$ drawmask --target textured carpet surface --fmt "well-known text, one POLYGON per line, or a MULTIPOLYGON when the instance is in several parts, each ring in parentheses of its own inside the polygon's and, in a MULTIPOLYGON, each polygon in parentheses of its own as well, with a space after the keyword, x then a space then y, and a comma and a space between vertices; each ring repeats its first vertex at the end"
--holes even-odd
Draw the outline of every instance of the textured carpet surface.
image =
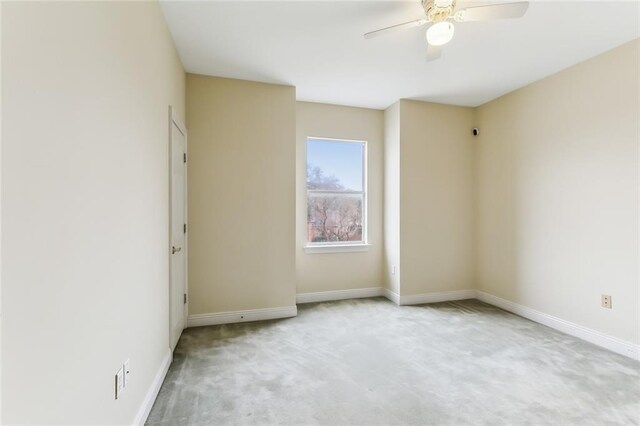
POLYGON ((148 420, 147 425, 451 425, 537 425, 541 424, 570 425, 640 424, 640 363, 616 354, 475 300, 399 307, 381 298, 300 305, 297 318, 186 329, 174 353, 174 359, 148 420))

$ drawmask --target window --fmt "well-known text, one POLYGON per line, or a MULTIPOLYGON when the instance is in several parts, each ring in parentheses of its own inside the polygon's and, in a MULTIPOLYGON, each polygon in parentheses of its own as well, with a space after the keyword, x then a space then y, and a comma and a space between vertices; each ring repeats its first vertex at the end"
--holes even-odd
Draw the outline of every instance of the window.
POLYGON ((366 142, 360 141, 308 138, 307 143, 307 247, 328 247, 362 245, 366 245, 366 142))

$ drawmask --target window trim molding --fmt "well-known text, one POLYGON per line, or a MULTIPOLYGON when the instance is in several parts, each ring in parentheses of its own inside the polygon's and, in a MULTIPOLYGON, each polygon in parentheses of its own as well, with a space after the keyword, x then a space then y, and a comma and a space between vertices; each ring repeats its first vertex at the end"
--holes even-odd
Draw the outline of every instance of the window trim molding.
MULTIPOLYGON (((313 190, 312 192, 320 193, 324 192, 329 193, 356 194, 362 193, 363 204, 362 209, 362 240, 358 241, 339 243, 329 243, 325 242, 319 243, 313 243, 306 240, 304 248, 305 253, 355 252, 368 251, 371 245, 368 239, 368 141, 364 140, 332 138, 328 137, 307 136, 305 143, 305 168, 308 161, 308 156, 307 147, 310 140, 326 141, 335 143, 356 144, 362 145, 362 191, 333 191, 313 190)), ((305 196, 305 224, 307 223, 306 214, 308 207, 309 192, 305 178, 304 192, 305 196)))
POLYGON ((368 243, 357 243, 353 244, 314 244, 310 245, 308 244, 303 247, 305 254, 319 254, 340 253, 361 252, 365 252, 371 249, 372 245, 368 243))

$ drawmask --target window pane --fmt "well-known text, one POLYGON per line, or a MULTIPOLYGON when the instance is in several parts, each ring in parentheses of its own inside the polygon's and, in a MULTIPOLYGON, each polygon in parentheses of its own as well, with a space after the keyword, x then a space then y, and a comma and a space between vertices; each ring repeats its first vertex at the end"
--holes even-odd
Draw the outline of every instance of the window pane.
POLYGON ((307 188, 313 190, 340 190, 363 191, 363 155, 364 145, 361 143, 339 142, 324 140, 307 139, 307 188))
POLYGON ((328 194, 308 193, 308 210, 307 231, 309 243, 362 242, 362 216, 363 194, 328 194))

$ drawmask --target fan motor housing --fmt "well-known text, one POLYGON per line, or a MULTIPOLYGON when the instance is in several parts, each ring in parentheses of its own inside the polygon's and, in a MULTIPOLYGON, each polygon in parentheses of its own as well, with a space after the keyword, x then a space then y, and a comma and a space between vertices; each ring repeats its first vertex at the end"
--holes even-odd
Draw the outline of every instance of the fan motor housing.
POLYGON ((447 19, 453 15, 455 7, 456 0, 420 0, 425 13, 429 21, 434 23, 441 22, 447 19))

